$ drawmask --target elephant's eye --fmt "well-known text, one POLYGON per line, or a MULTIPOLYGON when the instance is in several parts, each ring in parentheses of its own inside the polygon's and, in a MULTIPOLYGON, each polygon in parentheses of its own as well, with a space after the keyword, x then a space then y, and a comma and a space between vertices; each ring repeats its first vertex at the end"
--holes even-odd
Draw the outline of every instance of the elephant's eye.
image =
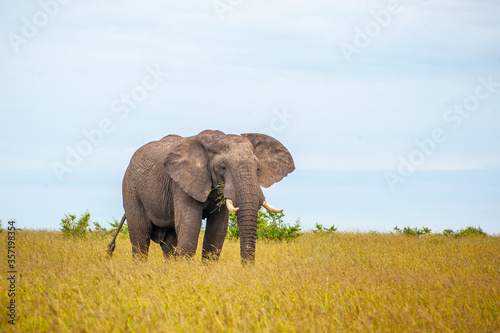
POLYGON ((222 171, 226 171, 226 167, 224 166, 220 166, 220 170, 222 171))

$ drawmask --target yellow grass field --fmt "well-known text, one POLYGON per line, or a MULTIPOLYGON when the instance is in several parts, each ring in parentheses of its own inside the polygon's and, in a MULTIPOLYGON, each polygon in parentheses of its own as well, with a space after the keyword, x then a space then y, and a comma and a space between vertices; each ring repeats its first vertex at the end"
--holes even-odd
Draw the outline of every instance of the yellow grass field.
MULTIPOLYGON (((16 325, 9 325, 6 306, 10 302, 5 277, 1 294, 2 313, 0 331, 37 332, 340 332, 350 331, 429 332, 500 332, 500 236, 452 238, 437 235, 409 236, 394 234, 360 233, 306 234, 289 243, 262 241, 257 243, 256 265, 243 267, 240 263, 238 242, 226 242, 219 263, 202 264, 199 254, 192 260, 164 260, 158 244, 153 244, 148 262, 136 262, 132 260, 129 240, 124 236, 118 237, 116 252, 111 260, 106 259, 106 247, 112 237, 92 234, 83 239, 66 238, 59 232, 23 230, 16 234, 16 325)), ((8 236, 5 229, 0 235, 3 245, 8 236)), ((6 255, 2 255, 4 271, 8 271, 6 255)))

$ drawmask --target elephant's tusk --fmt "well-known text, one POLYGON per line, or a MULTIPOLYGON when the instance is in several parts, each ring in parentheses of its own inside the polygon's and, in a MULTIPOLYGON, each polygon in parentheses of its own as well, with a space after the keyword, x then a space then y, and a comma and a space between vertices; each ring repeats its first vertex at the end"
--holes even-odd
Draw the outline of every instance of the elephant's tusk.
POLYGON ((231 212, 235 212, 239 210, 239 208, 238 207, 234 207, 233 203, 231 199, 226 199, 226 205, 227 209, 231 212))
POLYGON ((279 213, 283 211, 283 209, 278 209, 274 207, 265 201, 264 201, 262 205, 269 211, 275 213, 279 213))

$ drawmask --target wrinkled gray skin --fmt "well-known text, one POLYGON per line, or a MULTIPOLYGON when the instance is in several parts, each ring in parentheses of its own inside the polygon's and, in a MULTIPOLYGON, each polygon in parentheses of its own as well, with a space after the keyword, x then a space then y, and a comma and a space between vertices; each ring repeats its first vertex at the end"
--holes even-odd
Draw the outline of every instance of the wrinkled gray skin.
MULTIPOLYGON (((174 255, 191 257, 195 254, 203 218, 207 219, 202 255, 203 259, 218 260, 228 228, 228 211, 224 202, 218 208, 216 185, 224 181, 224 198, 232 200, 235 207, 239 208, 236 214, 239 223, 241 256, 243 262, 253 262, 255 258, 257 219, 258 211, 265 200, 261 187, 268 187, 277 182, 295 169, 293 159, 288 150, 277 140, 267 135, 257 134, 227 135, 219 131, 207 130, 197 135, 185 138, 175 135, 169 135, 160 140, 146 144, 133 155, 123 180, 123 197, 125 213, 122 223, 127 219, 130 238, 134 256, 147 257, 150 241, 159 243, 166 258, 174 255)), ((114 250, 117 233, 109 245, 109 255, 114 250)))

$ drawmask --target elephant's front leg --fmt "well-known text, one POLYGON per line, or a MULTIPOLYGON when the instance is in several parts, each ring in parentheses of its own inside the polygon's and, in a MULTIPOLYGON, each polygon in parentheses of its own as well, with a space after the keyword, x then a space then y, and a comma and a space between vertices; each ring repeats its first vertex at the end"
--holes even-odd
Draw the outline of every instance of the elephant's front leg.
POLYGON ((202 207, 200 203, 186 195, 185 197, 177 197, 174 199, 175 219, 175 228, 177 236, 177 241, 176 256, 191 257, 195 255, 197 248, 199 233, 200 235, 202 216, 202 207))
POLYGON ((202 256, 203 260, 218 260, 220 255, 227 232, 228 228, 229 213, 227 209, 223 206, 217 214, 210 215, 207 219, 205 234, 204 238, 202 256))

